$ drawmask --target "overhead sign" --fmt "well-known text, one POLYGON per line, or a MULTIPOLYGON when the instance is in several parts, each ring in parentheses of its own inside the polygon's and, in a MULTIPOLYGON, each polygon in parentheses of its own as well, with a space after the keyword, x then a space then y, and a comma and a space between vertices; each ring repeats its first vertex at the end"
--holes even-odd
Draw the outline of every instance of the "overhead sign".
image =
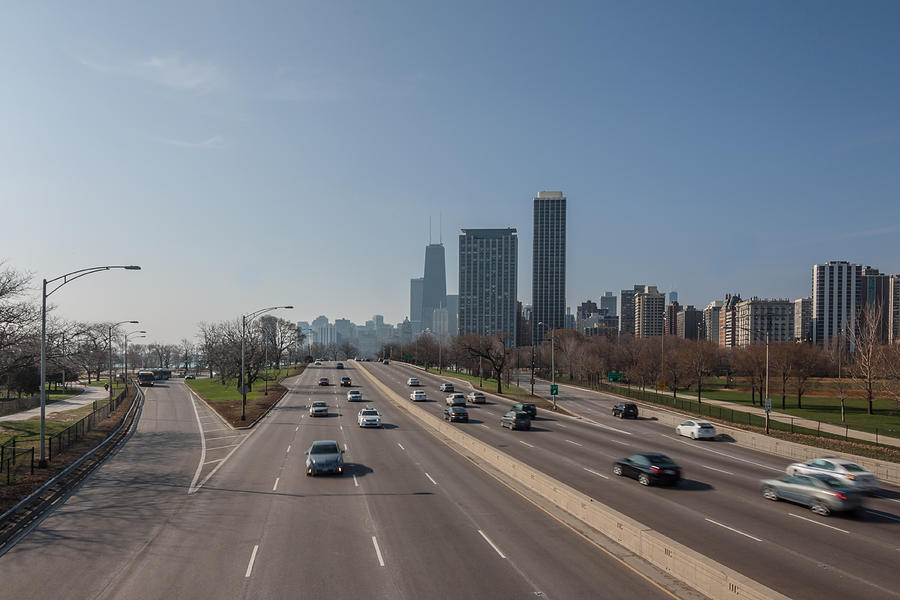
POLYGON ((558 394, 558 390, 559 386, 555 384, 551 384, 550 388, 550 392, 551 396, 557 396, 558 394))

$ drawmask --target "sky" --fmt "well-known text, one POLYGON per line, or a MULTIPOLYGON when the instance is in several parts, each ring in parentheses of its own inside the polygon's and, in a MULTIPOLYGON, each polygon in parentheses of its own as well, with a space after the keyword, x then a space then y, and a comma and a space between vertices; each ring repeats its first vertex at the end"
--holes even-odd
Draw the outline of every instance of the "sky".
POLYGON ((376 313, 395 324, 409 314, 409 278, 422 276, 428 238, 446 245, 448 293, 456 293, 460 228, 516 227, 519 238, 518 298, 528 305, 531 294, 532 198, 541 190, 561 190, 568 198, 567 305, 642 283, 678 291, 680 303, 701 306, 726 294, 793 299, 810 294, 811 265, 841 259, 900 274, 900 4, 893 2, 716 2, 679 2, 83 2, 29 2, 8 4, 0 21, 0 261, 31 274, 37 300, 41 280, 93 265, 138 264, 143 270, 103 272, 69 284, 50 297, 57 317, 87 321, 140 320, 150 342, 175 342, 196 336, 198 323, 233 319, 267 306, 294 305, 279 316, 308 322, 321 314, 362 323, 376 313))

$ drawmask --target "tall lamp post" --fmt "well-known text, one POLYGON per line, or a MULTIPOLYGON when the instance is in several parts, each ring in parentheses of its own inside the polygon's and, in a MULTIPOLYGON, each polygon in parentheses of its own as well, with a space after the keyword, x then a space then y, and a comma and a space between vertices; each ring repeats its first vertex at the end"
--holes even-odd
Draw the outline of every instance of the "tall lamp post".
MULTIPOLYGON (((555 329, 551 327, 550 329, 551 339, 551 384, 555 386, 555 350, 554 335, 555 329)), ((552 395, 553 405, 553 410, 556 411, 557 409, 557 400, 555 395, 552 395)), ((544 323, 543 322, 539 322, 538 325, 543 327, 544 323)))
POLYGON ((140 270, 138 265, 109 265, 107 266, 99 266, 73 271, 49 280, 43 279, 42 289, 41 330, 41 348, 40 381, 41 386, 40 399, 41 414, 40 423, 40 456, 39 467, 46 468, 47 464, 45 452, 45 427, 46 387, 46 308, 47 298, 64 285, 79 278, 93 273, 115 269, 140 270), (48 285, 53 285, 52 289, 48 293, 48 285))
POLYGON ((127 378, 128 378, 127 361, 127 344, 129 336, 133 335, 137 338, 146 337, 146 330, 138 330, 140 331, 126 332, 124 335, 124 347, 123 351, 124 361, 124 366, 123 383, 126 388, 128 383, 127 378))
POLYGON ((245 343, 247 323, 264 313, 272 310, 285 309, 293 309, 293 306, 275 306, 261 309, 242 316, 241 354, 241 375, 240 380, 242 399, 242 406, 241 421, 246 420, 246 395, 245 372, 245 343))
MULTIPOLYGON (((112 355, 111 341, 112 337, 112 330, 122 324, 137 324, 140 322, 136 320, 126 320, 113 324, 108 327, 108 392, 109 390, 108 398, 109 402, 112 403, 113 387, 113 378, 112 355)), ((94 406, 95 411, 97 408, 96 403, 95 401, 94 406)))

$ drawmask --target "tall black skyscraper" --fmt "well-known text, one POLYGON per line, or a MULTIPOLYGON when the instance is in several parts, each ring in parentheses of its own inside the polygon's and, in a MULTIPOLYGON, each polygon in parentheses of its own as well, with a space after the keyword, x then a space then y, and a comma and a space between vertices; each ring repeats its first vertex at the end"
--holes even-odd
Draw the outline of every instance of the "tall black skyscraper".
POLYGON ((434 333, 433 313, 435 309, 446 307, 446 279, 444 246, 440 244, 427 244, 425 251, 425 257, 424 278, 422 298, 422 329, 429 329, 434 333))
POLYGON ((550 329, 557 329, 565 327, 566 257, 566 199, 561 192, 549 191, 542 191, 534 198, 533 259, 532 292, 533 315, 532 320, 532 344, 539 343, 550 329))

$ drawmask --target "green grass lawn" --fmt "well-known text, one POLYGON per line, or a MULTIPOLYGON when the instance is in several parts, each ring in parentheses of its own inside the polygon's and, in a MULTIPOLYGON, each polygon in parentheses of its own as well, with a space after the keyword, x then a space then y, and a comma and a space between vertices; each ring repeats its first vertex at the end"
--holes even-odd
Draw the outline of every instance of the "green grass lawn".
MULTIPOLYGON (((188 380, 184 382, 193 390, 208 402, 221 403, 240 401, 241 397, 237 384, 237 378, 227 380, 223 386, 219 377, 188 380)), ((296 374, 300 369, 295 366, 290 366, 277 369, 270 369, 264 372, 260 371, 260 377, 253 382, 252 391, 247 393, 247 402, 261 397, 265 394, 266 382, 264 377, 268 377, 269 387, 273 387, 279 380, 296 374)))

